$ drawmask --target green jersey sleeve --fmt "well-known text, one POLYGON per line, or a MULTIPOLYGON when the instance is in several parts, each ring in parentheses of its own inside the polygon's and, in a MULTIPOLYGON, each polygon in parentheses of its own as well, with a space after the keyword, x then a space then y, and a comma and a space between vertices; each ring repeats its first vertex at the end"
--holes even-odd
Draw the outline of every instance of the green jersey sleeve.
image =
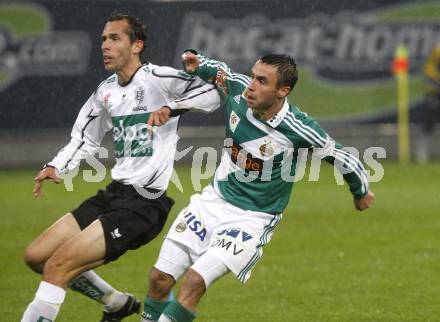
POLYGON ((247 75, 236 73, 230 69, 230 68, 226 63, 205 57, 193 49, 185 50, 196 54, 200 62, 198 67, 194 73, 204 81, 215 84, 221 95, 223 97, 240 94, 241 95, 249 83, 250 79, 247 75))
POLYGON ((295 133, 296 147, 313 149, 314 156, 318 157, 335 166, 342 175, 344 179, 348 184, 351 192, 355 198, 359 198, 367 194, 368 190, 368 178, 364 167, 360 161, 353 155, 343 149, 343 145, 333 140, 321 127, 319 123, 305 113, 301 111, 295 106, 287 113, 286 122, 295 133))

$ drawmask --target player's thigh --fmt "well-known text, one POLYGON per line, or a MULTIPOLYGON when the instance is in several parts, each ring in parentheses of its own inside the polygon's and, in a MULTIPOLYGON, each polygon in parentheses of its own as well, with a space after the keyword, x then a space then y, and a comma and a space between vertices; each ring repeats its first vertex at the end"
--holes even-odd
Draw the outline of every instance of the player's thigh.
POLYGON ((98 217, 103 226, 106 245, 106 251, 105 262, 116 261, 122 255, 129 250, 134 250, 148 243, 156 237, 162 230, 167 219, 170 207, 160 205, 164 201, 160 198, 151 200, 135 196, 128 196, 111 204, 112 210, 98 217))
POLYGON ((283 215, 274 215, 265 213, 235 209, 231 205, 229 213, 229 220, 217 226, 211 237, 209 247, 206 252, 212 254, 221 260, 236 276, 244 284, 250 277, 252 270, 263 254, 263 247, 268 244, 276 228, 283 215))
POLYGON ((91 269, 104 263, 105 251, 106 250, 104 232, 102 224, 99 220, 95 220, 95 221, 70 239, 57 249, 53 255, 47 262, 45 269, 45 273, 61 272, 65 275, 68 274, 74 276, 84 271, 91 269))
POLYGON ((212 252, 208 251, 198 258, 196 262, 191 266, 191 269, 198 273, 204 280, 205 288, 208 289, 210 285, 217 280, 225 275, 231 271, 226 265, 222 259, 221 259, 212 252))
POLYGON ((162 244, 157 261, 154 265, 156 269, 173 277, 176 282, 193 263, 191 258, 189 248, 175 241, 166 238, 162 244))
POLYGON ((191 256, 194 261, 207 250, 212 233, 224 214, 224 201, 211 189, 205 188, 201 194, 196 194, 192 196, 189 205, 180 212, 168 231, 167 238, 187 247, 191 252, 191 256))
POLYGON ((43 233, 30 243, 26 249, 24 256, 25 261, 30 265, 37 265, 42 264, 62 245, 68 240, 80 232, 80 228, 77 222, 70 212, 62 217, 47 229, 43 233))

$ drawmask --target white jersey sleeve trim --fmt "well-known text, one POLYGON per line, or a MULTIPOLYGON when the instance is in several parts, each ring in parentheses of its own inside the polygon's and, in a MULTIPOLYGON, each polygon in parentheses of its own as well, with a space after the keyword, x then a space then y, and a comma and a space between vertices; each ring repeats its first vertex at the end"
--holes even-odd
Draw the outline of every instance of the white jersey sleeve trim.
POLYGON ((107 131, 111 129, 112 126, 110 117, 96 98, 97 93, 94 93, 84 105, 81 110, 76 120, 71 133, 71 140, 65 147, 61 149, 52 161, 47 164, 53 166, 62 174, 71 170, 78 166, 81 160, 95 153, 99 147, 102 139, 107 131))
POLYGON ((167 104, 172 110, 193 109, 209 113, 215 111, 219 107, 221 103, 221 99, 219 94, 214 85, 210 84, 206 84, 202 86, 191 91, 185 96, 183 98, 172 101, 167 104))

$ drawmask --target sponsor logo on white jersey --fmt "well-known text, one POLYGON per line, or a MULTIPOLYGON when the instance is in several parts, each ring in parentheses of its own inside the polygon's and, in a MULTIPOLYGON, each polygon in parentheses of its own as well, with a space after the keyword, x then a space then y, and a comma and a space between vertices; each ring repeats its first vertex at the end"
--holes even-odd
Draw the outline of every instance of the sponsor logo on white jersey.
POLYGON ((245 251, 245 243, 254 237, 240 228, 228 228, 230 229, 225 229, 217 233, 217 237, 211 242, 210 247, 218 247, 226 252, 230 252, 234 257, 245 251))

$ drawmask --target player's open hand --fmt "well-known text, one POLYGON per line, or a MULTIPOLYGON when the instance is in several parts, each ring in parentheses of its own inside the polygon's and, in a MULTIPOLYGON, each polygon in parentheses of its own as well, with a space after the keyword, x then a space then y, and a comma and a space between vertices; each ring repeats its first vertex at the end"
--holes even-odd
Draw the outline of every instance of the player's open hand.
POLYGON ((162 107, 155 111, 151 113, 147 122, 147 126, 149 134, 151 135, 152 133, 153 126, 161 126, 165 124, 170 119, 171 113, 171 109, 167 106, 162 106, 162 107))
POLYGON ((362 211, 367 209, 370 208, 374 200, 375 196, 373 192, 372 191, 368 191, 368 193, 364 196, 358 199, 356 199, 354 200, 355 206, 357 210, 362 211))
POLYGON ((186 51, 186 52, 182 54, 182 62, 186 72, 191 73, 195 73, 199 65, 200 61, 196 54, 190 51, 186 51))
POLYGON ((51 179, 54 183, 58 184, 62 181, 58 174, 56 168, 49 166, 47 166, 39 172, 35 178, 34 177, 35 185, 33 191, 34 196, 37 197, 42 196, 42 191, 43 181, 47 179, 51 179))

